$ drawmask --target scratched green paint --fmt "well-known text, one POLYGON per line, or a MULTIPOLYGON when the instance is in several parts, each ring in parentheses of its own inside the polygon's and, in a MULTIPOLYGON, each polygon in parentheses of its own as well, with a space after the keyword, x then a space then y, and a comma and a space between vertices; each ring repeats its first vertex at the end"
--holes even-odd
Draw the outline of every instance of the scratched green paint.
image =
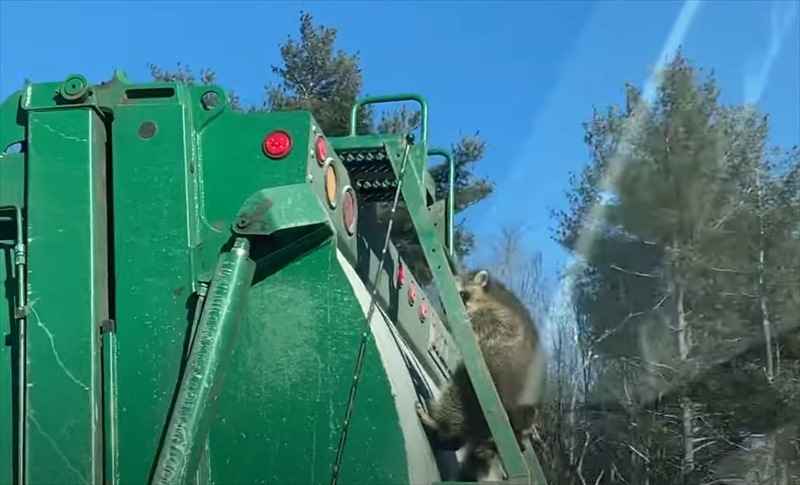
POLYGON ((104 168, 104 126, 93 110, 81 109, 30 113, 28 129, 28 283, 29 287, 28 340, 28 409, 26 422, 28 445, 27 483, 44 485, 96 483, 102 480, 102 442, 99 325, 108 315, 105 247, 106 239, 105 210, 101 199, 105 197, 104 168))
POLYGON ((114 222, 116 278, 117 370, 117 419, 119 459, 118 468, 120 484, 140 485, 147 482, 177 384, 188 324, 187 300, 193 291, 187 225, 187 214, 185 150, 183 142, 183 109, 177 104, 120 106, 116 109, 113 136, 114 172, 114 222), (142 123, 153 121, 158 126, 152 138, 141 138, 138 133, 142 123))
MULTIPOLYGON (((337 260, 333 243, 327 242, 254 286, 220 398, 217 419, 211 431, 211 461, 215 483, 273 483, 307 485, 329 482, 365 316, 337 260)), ((408 473, 404 442, 391 390, 376 347, 370 339, 339 483, 408 484, 408 473)))

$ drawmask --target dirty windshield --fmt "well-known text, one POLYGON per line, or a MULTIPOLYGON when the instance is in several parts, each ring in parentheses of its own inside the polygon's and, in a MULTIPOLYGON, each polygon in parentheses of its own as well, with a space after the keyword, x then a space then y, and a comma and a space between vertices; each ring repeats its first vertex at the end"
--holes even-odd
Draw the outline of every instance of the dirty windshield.
MULTIPOLYGON (((532 316, 546 359, 546 379, 528 437, 548 484, 800 485, 800 29, 798 0, 726 1, 300 1, 4 1, 0 2, 0 101, 29 86, 78 78, 96 86, 115 77, 126 82, 220 86, 228 95, 224 109, 255 116, 287 111, 308 110, 331 145, 310 145, 310 154, 345 157, 358 142, 347 142, 352 104, 365 96, 420 92, 430 107, 426 121, 414 102, 366 106, 357 117, 357 134, 411 133, 454 159, 453 186, 445 157, 431 156, 420 186, 429 188, 427 215, 415 215, 407 193, 400 205, 392 205, 395 187, 371 206, 359 184, 359 239, 374 225, 375 256, 347 264, 347 233, 336 225, 341 254, 314 260, 315 249, 292 264, 320 264, 292 275, 280 268, 256 277, 248 308, 262 301, 265 318, 279 311, 281 329, 249 335, 247 312, 214 422, 197 477, 207 483, 326 483, 340 472, 353 483, 408 483, 430 468, 414 458, 424 447, 411 392, 397 391, 413 372, 393 370, 383 334, 358 330, 363 309, 379 300, 399 361, 435 374, 419 330, 444 319, 447 294, 423 238, 441 232, 459 271, 482 269, 514 293, 532 316), (404 297, 384 297, 384 286, 369 292, 388 223, 392 222, 390 258, 402 258, 404 266, 380 263, 404 297), (440 223, 426 233, 419 222, 446 212, 452 194, 454 217, 452 235, 440 223), (248 463, 234 466, 238 452, 225 455, 227 445, 249 450, 248 463), (338 328, 353 332, 328 346, 319 344, 338 328), (242 350, 260 339, 274 346, 268 352, 242 350), (265 368, 261 381, 245 373, 254 366, 265 368), (315 418, 291 417, 292 407, 315 418), (280 290, 262 289, 280 277, 280 290)), ((40 392, 55 375, 77 396, 95 386, 117 386, 108 368, 97 375, 70 343, 72 330, 50 310, 37 261, 49 237, 30 234, 56 228, 25 221, 31 261, 29 301, 8 295, 9 315, 3 316, 2 386, 29 388, 28 400, 0 388, 0 483, 16 483, 25 468, 30 483, 49 483, 41 463, 64 470, 61 483, 145 483, 156 469, 185 363, 144 352, 126 362, 126 338, 145 328, 168 327, 141 291, 156 280, 130 272, 150 258, 158 258, 171 236, 118 236, 112 314, 98 329, 118 336, 119 354, 119 403, 103 390, 104 460, 67 441, 87 428, 69 428, 70 418, 46 414, 40 392), (125 392, 126 381, 154 387, 125 392), (28 425, 18 424, 18 409, 27 409, 28 425), (27 320, 27 340, 15 329, 27 320), (16 341, 30 353, 20 361, 16 341), (119 449, 113 431, 119 421, 119 449)), ((143 230, 189 199, 152 180, 162 202, 133 217, 129 202, 153 195, 125 183, 149 165, 139 158, 138 167, 113 166, 114 203, 107 207, 115 231, 143 230)), ((53 186, 48 199, 35 198, 46 129, 56 131, 55 114, 30 105, 29 137, 15 147, 0 147, 11 165, 15 149, 29 159, 29 204, 7 220, 43 219, 47 204, 79 204, 53 186)), ((214 167, 214 157, 238 142, 234 131, 214 148, 204 141, 198 208, 225 200, 233 212, 254 190, 228 196, 247 179, 214 167)), ((200 310, 208 284, 191 282, 163 287, 183 331, 188 287, 200 310)), ((225 161, 227 167, 292 148, 292 138, 275 139, 261 151, 225 161)), ((10 224, 3 277, 9 295, 15 295, 14 234, 10 224)), ((167 144, 168 122, 142 123, 138 138, 167 144)), ((178 333, 159 344, 189 353, 192 338, 178 333)), ((131 119, 130 110, 103 118, 107 128, 131 119)), ((119 147, 132 137, 115 134, 114 164, 125 156, 119 147)), ((4 110, 2 131, 23 118, 4 110)), ((165 144, 153 160, 168 164, 170 148, 165 144)), ((213 269, 221 243, 215 242, 207 260, 213 269)), ((77 172, 63 171, 64 193, 77 172)), ((441 465, 429 482, 447 481, 441 465)), ((224 232, 209 219, 209 235, 224 232)), ((320 184, 311 173, 299 183, 320 184)), ((66 208, 59 218, 80 217, 66 208)))

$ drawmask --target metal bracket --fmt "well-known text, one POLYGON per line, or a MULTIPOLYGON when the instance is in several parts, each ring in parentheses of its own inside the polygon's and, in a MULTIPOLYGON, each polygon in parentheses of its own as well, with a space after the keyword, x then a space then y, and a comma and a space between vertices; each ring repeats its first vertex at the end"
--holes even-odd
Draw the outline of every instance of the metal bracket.
POLYGON ((306 184, 302 183, 265 189, 255 192, 247 198, 237 214, 236 220, 232 227, 233 232, 241 236, 270 235, 284 229, 325 224, 329 224, 328 216, 322 209, 318 199, 312 191, 306 184))

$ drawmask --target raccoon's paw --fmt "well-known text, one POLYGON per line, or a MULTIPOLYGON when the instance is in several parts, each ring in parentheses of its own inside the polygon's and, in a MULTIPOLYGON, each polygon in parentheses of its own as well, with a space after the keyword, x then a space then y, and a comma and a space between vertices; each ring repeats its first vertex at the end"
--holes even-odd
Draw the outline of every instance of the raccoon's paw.
POLYGON ((427 435, 437 449, 448 451, 455 451, 464 446, 464 439, 459 435, 453 434, 449 427, 447 422, 441 423, 430 414, 422 403, 417 403, 416 406, 417 413, 427 435))
POLYGON ((527 440, 535 441, 541 439, 538 433, 536 426, 534 425, 524 429, 521 433, 521 437, 520 441, 527 440))
POLYGON ((438 424, 434 418, 429 414, 425 407, 421 402, 416 402, 416 411, 418 416, 424 427, 429 430, 434 431, 438 430, 438 424))

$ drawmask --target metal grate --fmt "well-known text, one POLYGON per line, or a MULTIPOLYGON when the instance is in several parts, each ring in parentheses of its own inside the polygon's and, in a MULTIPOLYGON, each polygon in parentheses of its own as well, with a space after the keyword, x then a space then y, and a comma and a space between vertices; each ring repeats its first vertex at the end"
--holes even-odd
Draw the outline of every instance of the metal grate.
POLYGON ((337 151, 337 155, 341 158, 344 165, 347 170, 362 201, 369 203, 391 201, 395 195, 398 184, 388 155, 384 148, 367 148, 363 149, 349 149, 337 151))

